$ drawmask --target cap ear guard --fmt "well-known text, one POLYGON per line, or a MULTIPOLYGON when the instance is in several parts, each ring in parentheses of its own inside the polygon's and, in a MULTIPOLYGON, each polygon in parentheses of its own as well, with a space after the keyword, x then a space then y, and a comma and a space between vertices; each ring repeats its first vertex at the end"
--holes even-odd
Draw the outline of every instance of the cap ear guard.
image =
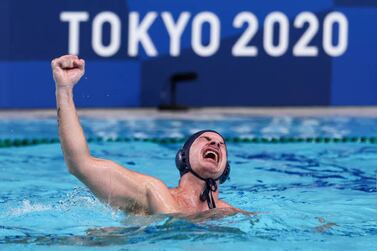
POLYGON ((230 166, 228 161, 227 160, 226 166, 223 173, 222 174, 219 178, 220 185, 221 184, 222 184, 227 180, 229 179, 230 171, 230 166))
POLYGON ((189 171, 189 166, 188 168, 187 161, 188 161, 184 149, 180 149, 177 153, 175 158, 176 166, 178 169, 180 173, 180 177, 189 171))

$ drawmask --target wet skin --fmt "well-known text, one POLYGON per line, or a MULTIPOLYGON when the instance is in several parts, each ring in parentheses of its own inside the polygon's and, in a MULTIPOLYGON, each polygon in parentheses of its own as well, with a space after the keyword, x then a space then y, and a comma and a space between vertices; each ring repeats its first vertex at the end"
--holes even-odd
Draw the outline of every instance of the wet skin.
MULTIPOLYGON (((52 61, 51 65, 56 87, 56 97, 59 135, 65 161, 69 171, 87 186, 98 198, 112 206, 133 214, 191 214, 208 210, 207 202, 198 199, 204 188, 204 182, 190 173, 183 175, 177 187, 169 188, 159 179, 130 170, 110 160, 97 158, 91 155, 77 114, 73 98, 73 89, 85 72, 85 61, 73 55, 65 55, 52 61)), ((189 156, 192 169, 203 178, 218 178, 223 172, 227 163, 226 147, 221 136, 212 132, 206 132, 194 141, 191 147, 189 156)), ((219 189, 212 194, 217 207, 221 209, 239 210, 219 199, 219 189)))

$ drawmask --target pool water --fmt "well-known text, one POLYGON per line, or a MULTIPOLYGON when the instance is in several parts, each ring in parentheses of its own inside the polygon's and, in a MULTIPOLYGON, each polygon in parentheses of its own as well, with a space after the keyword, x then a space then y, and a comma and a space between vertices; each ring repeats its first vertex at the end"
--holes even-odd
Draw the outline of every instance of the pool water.
MULTIPOLYGON (((230 180, 222 185, 220 197, 238 208, 261 213, 254 216, 236 215, 219 219, 192 221, 159 215, 147 216, 132 216, 113 209, 100 202, 74 177, 67 172, 59 144, 0 149, 0 250, 224 250, 250 250, 254 249, 313 250, 321 249, 336 250, 374 250, 377 245, 377 198, 376 187, 377 165, 377 144, 348 143, 316 144, 303 143, 293 144, 259 144, 233 143, 228 145, 229 157, 232 168, 230 180)), ((377 119, 338 117, 340 118, 244 117, 239 116, 223 118, 160 119, 106 120, 83 118, 82 123, 88 136, 115 137, 119 136, 158 137, 172 136, 177 137, 188 135, 194 131, 206 128, 216 129, 228 136, 292 136, 303 137, 326 136, 330 137, 353 136, 376 136, 377 119)), ((175 153, 180 146, 176 144, 160 144, 140 142, 124 142, 120 143, 90 143, 92 155, 113 160, 131 169, 160 178, 169 186, 177 186, 179 175, 174 164, 175 153)), ((0 139, 10 138, 57 137, 55 118, 48 118, 43 120, 0 120, 0 139)))

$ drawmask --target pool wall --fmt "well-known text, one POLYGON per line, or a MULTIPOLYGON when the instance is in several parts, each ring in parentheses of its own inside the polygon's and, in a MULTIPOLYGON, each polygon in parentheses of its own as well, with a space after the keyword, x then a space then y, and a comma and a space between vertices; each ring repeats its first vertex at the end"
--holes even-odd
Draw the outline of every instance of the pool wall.
POLYGON ((177 101, 181 104, 197 107, 204 106, 302 106, 377 105, 377 2, 373 0, 352 1, 348 0, 286 1, 200 1, 186 0, 177 2, 169 0, 151 1, 101 0, 59 0, 55 1, 39 0, 2 0, 0 6, 0 108, 55 108, 54 86, 51 75, 50 60, 62 54, 74 53, 87 60, 87 73, 75 90, 76 104, 80 107, 151 107, 170 102, 169 82, 172 75, 182 72, 196 72, 197 80, 177 86, 177 101), (185 26, 177 41, 170 37, 166 23, 169 18, 175 26, 180 19, 185 26), (236 46, 242 36, 255 29, 244 46, 236 46), (313 35, 305 46, 297 46, 309 32, 313 28, 313 35), (151 23, 144 34, 139 25, 149 18, 151 23), (75 18, 82 20, 77 23, 79 28, 75 33, 75 18))

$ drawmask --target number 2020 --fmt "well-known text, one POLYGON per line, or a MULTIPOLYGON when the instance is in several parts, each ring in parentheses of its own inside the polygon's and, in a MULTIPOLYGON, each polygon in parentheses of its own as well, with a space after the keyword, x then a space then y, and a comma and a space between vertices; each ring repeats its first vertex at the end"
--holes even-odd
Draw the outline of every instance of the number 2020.
MULTIPOLYGON (((289 46, 289 21, 286 15, 281 12, 272 12, 266 16, 264 21, 263 44, 264 49, 268 55, 275 57, 283 56, 287 51, 289 46), (274 34, 278 34, 277 44, 274 44, 274 34), (275 33, 275 26, 279 26, 279 32, 275 33)), ((324 17, 323 24, 323 32, 322 41, 324 50, 329 56, 336 57, 343 55, 347 49, 348 45, 348 21, 345 15, 339 12, 331 12, 324 17), (334 25, 338 24, 338 35, 337 44, 333 44, 334 25)), ((311 12, 301 12, 296 17, 293 24, 295 28, 302 29, 307 22, 307 28, 298 40, 293 47, 293 55, 297 57, 313 57, 318 56, 318 48, 313 45, 309 45, 318 31, 319 27, 319 22, 317 17, 311 12)), ((232 49, 233 56, 247 56, 252 57, 258 55, 258 47, 249 44, 258 30, 258 19, 252 12, 241 12, 234 18, 233 25, 236 28, 242 28, 245 23, 247 27, 235 44, 232 49)))

